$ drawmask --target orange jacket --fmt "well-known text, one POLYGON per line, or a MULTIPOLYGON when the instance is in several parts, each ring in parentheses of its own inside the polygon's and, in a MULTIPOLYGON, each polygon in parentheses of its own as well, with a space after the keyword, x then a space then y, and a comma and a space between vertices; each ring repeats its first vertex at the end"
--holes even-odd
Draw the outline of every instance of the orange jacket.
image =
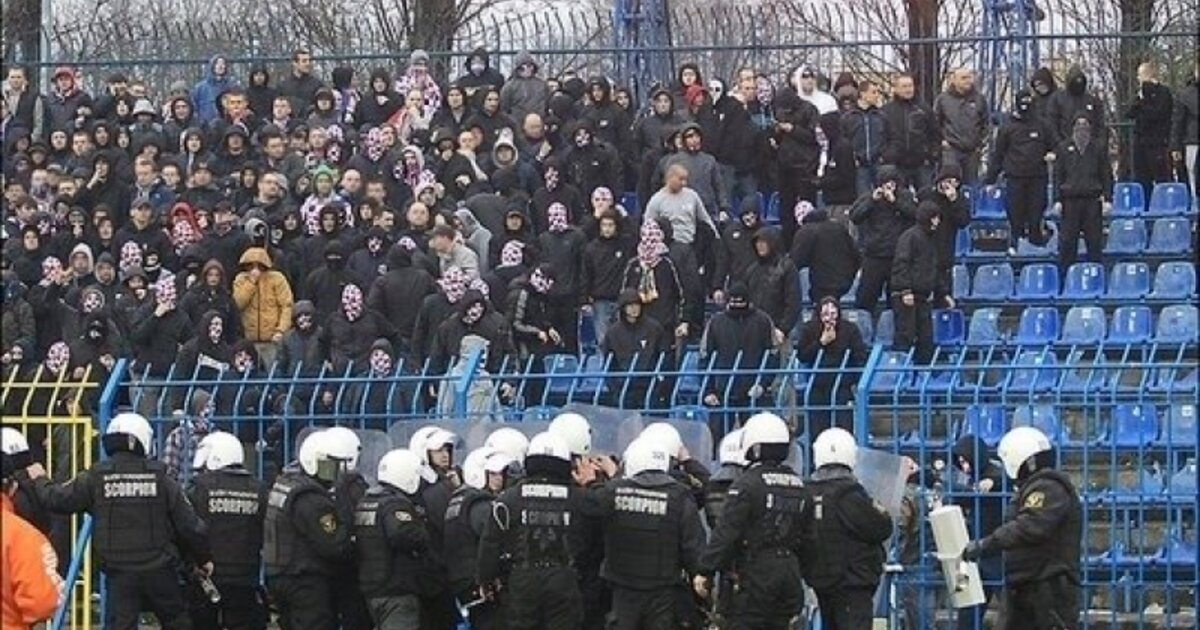
POLYGON ((15 513, 10 496, 0 494, 0 586, 0 629, 5 630, 28 630, 33 625, 52 617, 61 602, 63 581, 57 572, 57 557, 48 539, 34 527, 15 513))

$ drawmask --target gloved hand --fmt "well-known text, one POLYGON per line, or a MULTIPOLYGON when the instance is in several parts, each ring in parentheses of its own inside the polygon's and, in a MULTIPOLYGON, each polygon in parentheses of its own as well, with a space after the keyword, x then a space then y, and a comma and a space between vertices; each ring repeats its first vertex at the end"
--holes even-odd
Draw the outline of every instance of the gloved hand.
POLYGON ((968 562, 974 562, 983 556, 983 552, 984 550, 981 541, 975 540, 977 541, 970 541, 963 550, 961 557, 962 560, 968 562))

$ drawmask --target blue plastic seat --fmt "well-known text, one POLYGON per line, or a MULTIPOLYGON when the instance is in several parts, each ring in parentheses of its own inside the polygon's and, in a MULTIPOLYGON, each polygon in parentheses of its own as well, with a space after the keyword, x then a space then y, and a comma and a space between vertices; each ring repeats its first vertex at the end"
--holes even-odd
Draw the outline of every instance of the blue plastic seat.
POLYGON ((1020 300, 1051 300, 1057 298, 1059 294, 1059 279, 1058 270, 1055 265, 1047 263, 1029 264, 1022 268, 1016 290, 1016 297, 1020 300))
POLYGON ((1110 254, 1134 254, 1141 253, 1146 246, 1147 234, 1145 223, 1142 219, 1133 218, 1129 219, 1115 219, 1110 223, 1108 237, 1104 252, 1110 254))
POLYGON ((1167 417, 1158 440, 1160 444, 1176 446, 1194 446, 1198 443, 1197 405, 1193 403, 1179 403, 1170 406, 1167 411, 1167 417))
POLYGON ((1196 343, 1200 334, 1200 317, 1196 306, 1188 304, 1166 306, 1160 313, 1154 339, 1161 343, 1196 343))
POLYGON ((1080 393, 1090 393, 1099 391, 1111 385, 1113 373, 1111 370, 1106 369, 1106 361, 1103 353, 1091 353, 1091 359, 1087 358, 1084 350, 1073 349, 1064 362, 1065 369, 1059 384, 1060 390, 1065 392, 1080 393))
POLYGON ((971 251, 972 247, 971 239, 969 231, 964 228, 957 231, 955 235, 955 246, 954 257, 959 258, 965 256, 971 251))
POLYGON ((1019 392, 1032 390, 1045 391, 1055 388, 1058 380, 1057 359, 1053 353, 1038 351, 1026 351, 1019 353, 1013 363, 1013 370, 1007 385, 1008 389, 1019 392))
POLYGON ((1191 220, 1184 218, 1166 218, 1155 221, 1152 229, 1149 243, 1146 249, 1147 253, 1164 254, 1183 254, 1191 251, 1193 234, 1192 236, 1191 220))
POLYGON ((1193 262, 1179 261, 1171 261, 1160 264, 1155 274, 1153 290, 1149 297, 1155 299, 1187 299, 1193 297, 1196 293, 1196 268, 1193 262))
POLYGON ((1187 185, 1183 183, 1172 182, 1156 184, 1152 192, 1148 209, 1148 213, 1155 216, 1171 216, 1189 214, 1191 203, 1187 185))
POLYGON ((886 348, 893 346, 895 335, 895 326, 894 311, 890 310, 882 311, 875 327, 875 342, 882 345, 886 348))
POLYGON ((944 346, 959 346, 965 342, 966 334, 966 325, 964 313, 958 309, 950 310, 935 310, 932 315, 933 321, 933 337, 936 344, 944 346))
POLYGON ((905 369, 909 363, 908 354, 904 352, 888 351, 883 354, 874 378, 870 386, 870 391, 877 393, 890 393, 904 390, 911 381, 911 373, 905 369))
POLYGON ((582 351, 586 354, 593 354, 598 343, 595 326, 595 315, 593 311, 589 311, 580 315, 579 320, 579 329, 578 342, 582 351))
POLYGON ((548 422, 554 418, 558 412, 558 408, 551 406, 532 406, 524 409, 521 419, 524 422, 548 422))
POLYGON ((1149 445, 1157 438, 1159 431, 1157 412, 1153 404, 1118 404, 1113 409, 1111 422, 1109 428, 1101 438, 1100 443, 1104 445, 1118 447, 1137 447, 1149 445))
POLYGON ((1053 343, 1059 337, 1059 314, 1057 309, 1052 307, 1031 307, 1022 311, 1014 341, 1017 345, 1041 345, 1053 343))
POLYGON ((1055 407, 1048 405, 1027 405, 1017 407, 1013 415, 1013 426, 1031 426, 1040 430, 1054 443, 1063 445, 1070 441, 1069 431, 1060 422, 1055 407))
POLYGON ((1108 342, 1118 344, 1143 344, 1150 340, 1152 332, 1152 316, 1150 308, 1146 306, 1121 306, 1114 312, 1108 334, 1108 342))
POLYGON ((631 215, 635 216, 640 215, 640 202, 636 192, 629 191, 623 193, 620 202, 621 206, 631 215))
POLYGON ((968 326, 967 345, 994 345, 1004 343, 1005 338, 999 327, 999 321, 1002 309, 996 308, 980 308, 973 312, 968 326))
POLYGON ((1006 205, 1007 201, 1006 190, 1003 186, 984 186, 975 200, 973 206, 973 218, 981 220, 1003 220, 1007 218, 1006 205))
POLYGON ((680 420, 691 421, 707 423, 709 416, 709 410, 702 406, 694 405, 672 406, 669 417, 680 420))
POLYGON ((581 365, 578 357, 573 355, 556 354, 543 357, 543 364, 545 372, 548 376, 548 388, 550 392, 564 394, 568 392, 577 379, 581 365))
POLYGON ((978 300, 1001 301, 1006 300, 1012 297, 1014 284, 1014 275, 1012 267, 1006 263, 980 265, 976 268, 974 278, 971 287, 971 297, 978 300))
POLYGON ((1065 344, 1080 345, 1091 345, 1098 344, 1105 339, 1107 331, 1107 323, 1105 314, 1102 308, 1095 306, 1076 306, 1069 309, 1064 322, 1060 341, 1065 344))
POLYGON ((1145 213, 1145 192, 1140 183, 1132 182, 1117 182, 1113 187, 1112 216, 1117 217, 1127 217, 1139 215, 1145 213))
POLYGON ((1150 277, 1149 266, 1143 262, 1124 262, 1114 265, 1108 284, 1107 297, 1113 299, 1134 299, 1146 296, 1150 290, 1150 277))
POLYGON ((960 428, 959 437, 966 435, 973 435, 982 439, 990 446, 996 446, 1007 430, 1006 423, 1006 414, 1003 407, 996 405, 971 405, 966 410, 963 422, 960 428))
POLYGON ((956 264, 952 269, 952 295, 955 300, 959 300, 966 299, 970 293, 970 274, 965 264, 956 264))
POLYGON ((1073 263, 1068 269, 1064 288, 1062 294, 1063 298, 1069 300, 1079 300, 1097 298, 1103 294, 1105 286, 1105 270, 1101 264, 1089 262, 1073 263))
POLYGON ((871 314, 867 311, 860 309, 847 309, 842 311, 842 315, 845 320, 857 325, 864 342, 869 345, 873 342, 873 323, 871 314))

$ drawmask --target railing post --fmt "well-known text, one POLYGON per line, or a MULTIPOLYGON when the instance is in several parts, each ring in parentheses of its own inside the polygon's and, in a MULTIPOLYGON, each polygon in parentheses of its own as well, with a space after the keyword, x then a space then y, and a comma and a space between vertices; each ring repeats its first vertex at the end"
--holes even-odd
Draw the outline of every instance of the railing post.
POLYGON ((868 441, 868 436, 870 416, 869 395, 875 374, 883 355, 883 346, 879 344, 874 344, 869 355, 861 377, 856 388, 855 397, 854 424, 854 433, 859 443, 865 445, 868 441))
POLYGON ((466 361, 466 368, 454 383, 454 414, 456 418, 466 419, 468 407, 468 396, 478 370, 483 360, 484 350, 480 348, 474 348, 466 361))

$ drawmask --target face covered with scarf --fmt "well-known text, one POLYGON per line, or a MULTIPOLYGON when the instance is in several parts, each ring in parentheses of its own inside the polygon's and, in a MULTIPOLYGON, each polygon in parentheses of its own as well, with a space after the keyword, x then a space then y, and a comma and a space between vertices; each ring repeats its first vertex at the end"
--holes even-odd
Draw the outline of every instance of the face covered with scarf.
POLYGON ((51 284, 58 283, 62 276, 63 269, 61 261, 57 258, 52 256, 42 260, 42 273, 44 283, 51 284))
POLYGON ((347 284, 343 289, 341 297, 341 303, 342 311, 348 321, 353 322, 357 321, 363 314, 363 294, 361 290, 357 285, 351 284, 347 284))
POLYGON ((638 247, 638 259, 646 267, 653 267, 657 265, 663 255, 668 251, 664 241, 664 234, 660 226, 655 222, 651 221, 644 224, 641 230, 641 235, 638 247))
POLYGON ((86 314, 94 312, 103 308, 105 300, 103 293, 97 290, 88 290, 82 293, 80 304, 82 312, 86 314))
POLYGON ((569 222, 567 209, 565 205, 561 203, 555 202, 549 206, 547 213, 548 227, 549 231, 553 233, 558 233, 565 232, 570 227, 569 222))
POLYGON ((530 284, 537 293, 544 294, 548 293, 554 287, 554 279, 545 268, 539 267, 532 272, 530 276, 530 284))
POLYGON ((224 330, 224 324, 222 318, 218 316, 215 316, 210 319, 207 329, 207 336, 209 341, 214 344, 220 343, 224 330))
POLYGON ((454 304, 461 300, 467 289, 467 278, 461 269, 457 267, 449 267, 443 272, 442 277, 438 280, 438 284, 443 293, 451 304, 454 304))
POLYGON ((46 370, 56 376, 62 374, 64 370, 68 367, 70 360, 70 353, 68 345, 62 341, 54 343, 48 350, 44 363, 46 370))
POLYGON ((176 290, 174 276, 164 272, 164 273, 155 284, 155 298, 158 305, 170 308, 174 308, 176 304, 176 290))
POLYGON ((369 359, 371 375, 375 377, 380 377, 390 375, 392 371, 392 367, 393 363, 392 358, 386 351, 380 348, 375 348, 371 350, 369 359))
POLYGON ((128 241, 122 247, 120 253, 120 267, 121 271, 127 271, 132 267, 137 266, 141 266, 143 262, 143 253, 141 248, 136 242, 128 241))
POLYGON ((467 307, 463 313, 462 321, 468 325, 472 325, 478 322, 483 316, 485 314, 486 308, 483 300, 477 300, 467 307))
POLYGON ((502 247, 500 257, 500 267, 514 267, 522 264, 524 259, 524 245, 521 241, 513 240, 508 242, 502 247))
POLYGON ((545 169, 544 179, 545 181, 545 186, 548 191, 552 191, 556 189, 559 183, 560 174, 557 168, 550 166, 545 169))
POLYGON ((377 127, 369 130, 364 141, 364 151, 368 159, 372 162, 378 162, 384 155, 386 148, 384 144, 382 131, 377 127))

